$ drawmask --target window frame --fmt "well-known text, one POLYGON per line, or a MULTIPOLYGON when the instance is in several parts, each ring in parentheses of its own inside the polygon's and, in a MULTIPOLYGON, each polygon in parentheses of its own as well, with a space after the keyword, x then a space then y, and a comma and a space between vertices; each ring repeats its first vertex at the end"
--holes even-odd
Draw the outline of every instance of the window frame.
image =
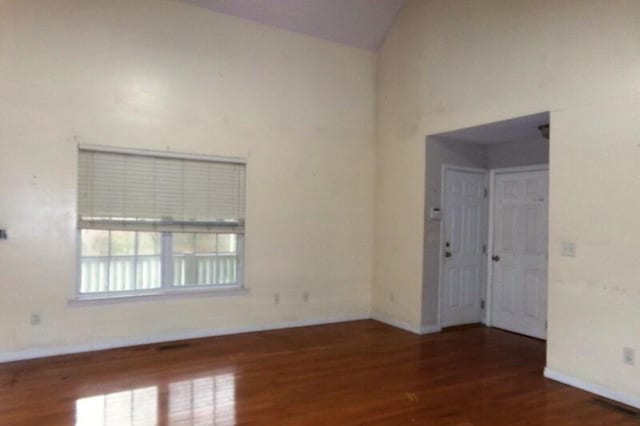
MULTIPOLYGON (((159 297, 163 298, 168 297, 196 295, 230 295, 249 292, 244 283, 245 247, 245 227, 243 219, 241 231, 231 228, 227 230, 222 229, 214 231, 201 231, 207 235, 225 234, 232 234, 236 236, 236 255, 237 259, 236 282, 229 284, 187 284, 179 286, 174 285, 173 274, 174 270, 173 259, 173 235, 177 233, 195 233, 194 230, 173 231, 161 230, 156 231, 129 229, 121 230, 132 232, 157 232, 161 234, 160 245, 160 287, 151 289, 140 289, 117 291, 87 292, 81 292, 82 284, 82 231, 89 229, 113 231, 113 228, 87 227, 80 226, 78 211, 76 206, 76 274, 74 294, 71 302, 105 302, 130 301, 159 297)), ((180 153, 165 151, 158 151, 79 144, 76 152, 83 150, 111 153, 161 157, 169 159, 192 159, 216 162, 225 162, 243 165, 246 180, 246 160, 238 157, 227 157, 180 153)), ((107 268, 111 268, 111 251, 109 248, 107 268)), ((246 194, 242 203, 246 203, 246 194)), ((111 246, 111 234, 108 241, 111 246)), ((137 246, 138 237, 134 238, 137 246)))
MULTIPOLYGON (((212 292, 226 292, 238 290, 245 290, 244 283, 244 233, 223 232, 236 235, 236 251, 237 261, 236 282, 232 284, 189 284, 181 286, 175 286, 171 279, 173 275, 173 263, 166 261, 172 259, 172 246, 167 242, 172 236, 173 232, 161 232, 161 251, 160 255, 161 269, 161 287, 152 289, 141 289, 121 291, 87 292, 81 292, 82 282, 82 256, 81 249, 82 239, 81 235, 83 228, 77 228, 76 233, 76 282, 74 300, 97 300, 166 295, 212 292)), ((109 254, 109 263, 111 256, 109 254)))

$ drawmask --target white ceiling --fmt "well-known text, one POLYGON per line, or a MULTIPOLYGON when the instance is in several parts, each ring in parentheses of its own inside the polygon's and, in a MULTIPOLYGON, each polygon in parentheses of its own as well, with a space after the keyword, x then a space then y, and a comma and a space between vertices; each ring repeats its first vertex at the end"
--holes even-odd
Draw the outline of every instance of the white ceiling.
POLYGON ((343 44, 374 51, 379 48, 395 16, 406 0, 178 0, 230 15, 272 26, 305 34, 343 44))
POLYGON ((522 140, 528 140, 542 138, 538 126, 549 123, 549 112, 543 113, 535 114, 497 122, 441 133, 432 136, 440 137, 465 142, 484 144, 501 143, 522 140))

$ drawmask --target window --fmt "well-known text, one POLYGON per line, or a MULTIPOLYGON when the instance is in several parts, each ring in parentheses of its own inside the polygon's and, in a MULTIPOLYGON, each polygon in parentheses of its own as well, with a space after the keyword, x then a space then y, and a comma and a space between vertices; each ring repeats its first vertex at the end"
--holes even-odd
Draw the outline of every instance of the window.
POLYGON ((201 288, 236 288, 242 286, 244 223, 245 164, 241 160, 127 150, 114 150, 98 147, 81 146, 79 150, 78 216, 79 259, 78 296, 84 298, 166 293, 201 288))

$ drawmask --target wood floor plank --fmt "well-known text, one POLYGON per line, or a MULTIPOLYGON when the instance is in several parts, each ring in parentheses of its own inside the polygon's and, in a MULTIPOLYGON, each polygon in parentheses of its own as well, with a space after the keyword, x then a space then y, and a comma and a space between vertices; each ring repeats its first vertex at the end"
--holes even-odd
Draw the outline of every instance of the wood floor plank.
POLYGON ((588 393, 545 379, 542 375, 545 356, 545 342, 485 327, 466 327, 439 334, 419 336, 373 321, 356 321, 347 323, 236 335, 136 347, 4 364, 0 364, 0 425, 83 425, 360 425, 639 425, 640 417, 607 406, 588 393))

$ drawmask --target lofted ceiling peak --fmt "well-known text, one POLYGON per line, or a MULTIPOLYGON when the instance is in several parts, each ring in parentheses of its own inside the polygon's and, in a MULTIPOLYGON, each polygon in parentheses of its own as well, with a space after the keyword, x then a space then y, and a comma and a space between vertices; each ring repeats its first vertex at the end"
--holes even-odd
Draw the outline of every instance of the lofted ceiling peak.
POLYGON ((373 51, 378 50, 395 16, 406 0, 179 0, 218 12, 276 27, 343 44, 373 51))

